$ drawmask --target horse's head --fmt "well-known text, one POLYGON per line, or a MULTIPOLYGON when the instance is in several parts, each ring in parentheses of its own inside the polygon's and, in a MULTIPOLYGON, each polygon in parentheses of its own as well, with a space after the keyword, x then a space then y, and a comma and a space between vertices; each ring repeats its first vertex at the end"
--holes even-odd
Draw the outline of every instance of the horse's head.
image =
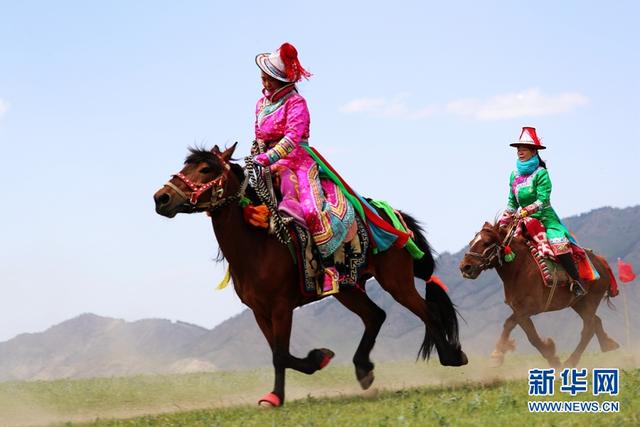
POLYGON ((234 180, 231 166, 240 167, 229 162, 236 147, 237 143, 221 152, 217 145, 210 151, 199 149, 190 149, 190 154, 185 160, 183 169, 179 173, 172 175, 171 179, 158 191, 154 194, 154 198, 157 214, 172 218, 179 213, 189 213, 210 211, 231 195, 230 178, 234 180))
POLYGON ((459 266, 461 273, 465 278, 474 279, 478 277, 482 271, 490 268, 494 268, 501 264, 501 259, 503 247, 503 240, 502 231, 498 224, 492 225, 486 221, 482 228, 469 243, 469 249, 465 254, 459 266))

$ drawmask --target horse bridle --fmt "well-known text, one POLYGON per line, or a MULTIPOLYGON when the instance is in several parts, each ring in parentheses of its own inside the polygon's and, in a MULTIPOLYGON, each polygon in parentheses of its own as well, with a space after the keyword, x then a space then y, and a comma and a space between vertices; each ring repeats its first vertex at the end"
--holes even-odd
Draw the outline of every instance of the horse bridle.
POLYGON ((224 199, 224 195, 227 181, 231 168, 229 164, 220 154, 213 152, 224 167, 222 173, 212 180, 205 183, 195 183, 180 172, 171 176, 183 182, 192 192, 189 196, 177 186, 170 181, 164 184, 185 199, 185 204, 194 211, 200 210, 212 212, 226 206, 234 201, 239 200, 243 197, 247 187, 249 177, 246 174, 240 189, 237 193, 224 199), (211 197, 209 201, 203 202, 199 201, 203 194, 211 188, 211 197))
MULTIPOLYGON (((505 247, 509 245, 514 236, 518 221, 516 219, 512 224, 507 234, 502 242, 498 241, 487 246, 482 253, 475 252, 470 250, 465 254, 478 259, 482 262, 477 267, 482 271, 492 267, 501 266, 503 260, 501 254, 504 251, 505 247)), ((479 233, 487 229, 483 228, 479 233)))
POLYGON ((478 268, 482 271, 495 266, 494 262, 497 258, 497 265, 502 265, 502 259, 500 255, 504 247, 501 243, 495 242, 486 247, 482 253, 475 252, 470 250, 464 254, 479 259, 480 261, 478 268))

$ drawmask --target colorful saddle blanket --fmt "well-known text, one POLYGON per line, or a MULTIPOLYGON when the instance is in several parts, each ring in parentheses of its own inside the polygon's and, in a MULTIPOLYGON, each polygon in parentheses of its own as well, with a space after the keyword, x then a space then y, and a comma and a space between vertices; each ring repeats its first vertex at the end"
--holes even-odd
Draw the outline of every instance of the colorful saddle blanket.
POLYGON ((347 183, 318 151, 314 148, 307 145, 302 145, 308 153, 316 162, 321 172, 321 180, 326 179, 331 181, 341 190, 345 197, 349 200, 363 222, 371 238, 371 244, 374 253, 385 250, 391 247, 403 248, 411 238, 411 234, 397 227, 396 227, 384 220, 370 203, 351 188, 347 183))
MULTIPOLYGON (((522 218, 521 226, 516 229, 515 236, 521 235, 525 238, 532 254, 546 283, 548 279, 552 282, 553 276, 552 271, 561 271, 564 275, 568 283, 568 275, 558 263, 547 237, 545 227, 538 219, 530 217, 522 218)), ((582 280, 591 281, 599 279, 599 275, 589 258, 586 251, 575 243, 571 241, 572 256, 578 268, 579 275, 582 280)))
POLYGON ((544 255, 539 245, 537 245, 535 241, 527 240, 526 243, 537 266, 540 274, 543 279, 546 286, 551 287, 555 285, 564 286, 568 284, 570 280, 569 276, 564 269, 556 260, 544 255))
POLYGON ((325 265, 334 265, 339 273, 339 287, 363 287, 359 280, 361 273, 367 264, 367 254, 370 244, 370 239, 366 228, 360 218, 356 216, 354 224, 354 230, 333 254, 330 259, 323 259, 308 230, 294 221, 288 226, 293 245, 300 277, 301 291, 304 296, 314 296, 320 293, 325 265))

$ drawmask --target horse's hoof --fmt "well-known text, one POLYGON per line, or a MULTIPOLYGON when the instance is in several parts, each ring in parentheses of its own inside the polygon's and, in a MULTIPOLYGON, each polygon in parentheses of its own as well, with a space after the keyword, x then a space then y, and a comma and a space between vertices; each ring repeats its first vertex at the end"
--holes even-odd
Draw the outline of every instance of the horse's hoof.
POLYGON ((555 357, 556 349, 555 342, 550 338, 546 338, 543 345, 546 347, 545 351, 549 356, 550 357, 555 357))
POLYGON ((550 367, 557 369, 560 369, 562 366, 562 364, 560 360, 557 356, 554 356, 547 359, 548 362, 550 367))
POLYGON ((262 407, 278 407, 282 406, 282 401, 275 393, 271 392, 265 395, 258 401, 258 405, 262 407))
POLYGON ((498 368, 502 366, 504 361, 504 358, 495 357, 491 357, 490 362, 490 367, 493 368, 498 368))
POLYGON ((321 353, 321 358, 319 362, 319 369, 322 369, 328 365, 333 357, 336 356, 334 352, 330 350, 325 348, 321 348, 321 349, 316 350, 321 353))
POLYGON ((612 339, 608 339, 600 346, 602 352, 606 352, 615 350, 619 348, 620 346, 617 342, 612 339))
POLYGON ((461 350, 460 351, 460 364, 457 366, 462 366, 468 364, 468 358, 465 352, 461 350))
POLYGON ((578 365, 580 358, 581 357, 575 358, 570 356, 562 365, 562 368, 574 368, 578 365))
POLYGON ((456 357, 452 360, 447 361, 445 365, 445 363, 440 363, 446 366, 451 366, 456 367, 463 366, 467 364, 468 364, 468 358, 465 353, 465 352, 460 349, 459 348, 459 352, 456 357))
POLYGON ((503 365, 504 359, 504 353, 496 351, 493 351, 490 357, 490 366, 493 368, 497 368, 503 365))
POLYGON ((465 365, 468 363, 468 359, 465 353, 460 349, 458 349, 458 353, 454 357, 450 357, 446 356, 446 359, 440 358, 440 362, 442 366, 448 366, 457 367, 465 365))
POLYGON ((373 370, 365 371, 364 369, 356 368, 356 376, 359 383, 362 389, 366 390, 370 387, 373 382, 375 378, 373 370))
POLYGON ((379 392, 379 389, 376 387, 374 387, 362 393, 362 397, 366 398, 367 399, 374 399, 378 396, 379 392))

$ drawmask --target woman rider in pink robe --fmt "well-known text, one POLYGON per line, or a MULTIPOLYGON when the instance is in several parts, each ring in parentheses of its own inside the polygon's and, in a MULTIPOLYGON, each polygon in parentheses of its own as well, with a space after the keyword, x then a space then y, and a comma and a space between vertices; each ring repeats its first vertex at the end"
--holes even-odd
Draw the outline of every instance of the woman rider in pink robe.
MULTIPOLYGON (((319 178, 318 166, 314 160, 300 144, 308 144, 310 117, 305 99, 298 93, 295 83, 311 75, 299 64, 296 48, 285 42, 275 53, 258 54, 255 61, 262 71, 263 95, 258 101, 256 107, 255 135, 257 140, 264 142, 268 148, 266 152, 255 156, 254 160, 264 167, 269 167, 280 179, 280 187, 283 199, 277 208, 308 228, 323 258, 329 258, 343 241, 354 221, 354 210, 345 197, 333 184, 324 184, 324 190, 319 178)), ((334 266, 325 268, 321 295, 328 295, 338 291, 338 274, 334 266)))

